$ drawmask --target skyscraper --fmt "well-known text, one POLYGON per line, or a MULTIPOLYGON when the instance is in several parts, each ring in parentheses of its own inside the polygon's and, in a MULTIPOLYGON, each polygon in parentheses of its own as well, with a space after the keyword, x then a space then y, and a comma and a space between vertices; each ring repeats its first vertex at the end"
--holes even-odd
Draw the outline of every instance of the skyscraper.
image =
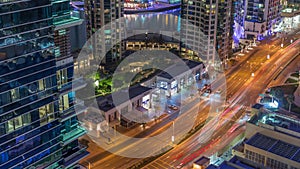
POLYGON ((99 56, 104 57, 105 54, 105 59, 102 60, 102 63, 112 62, 116 61, 120 59, 122 55, 122 51, 124 47, 123 43, 119 43, 123 38, 125 34, 124 29, 124 23, 120 21, 116 22, 118 18, 123 17, 124 13, 124 0, 85 0, 85 9, 87 24, 87 34, 89 38, 97 31, 102 27, 100 34, 106 36, 104 37, 98 36, 94 38, 92 42, 92 46, 94 47, 93 52, 95 57, 99 58, 99 56), (103 53, 108 50, 110 52, 103 53), (106 25, 105 30, 103 27, 106 25))
POLYGON ((69 51, 70 49, 67 34, 67 28, 81 21, 71 16, 71 12, 69 6, 69 1, 45 0, 38 1, 32 0, 30 1, 0 1, 0 98, 0 168, 70 168, 76 167, 76 161, 88 154, 83 147, 79 144, 77 138, 81 135, 85 133, 78 125, 74 108, 76 101, 72 100, 74 93, 72 90, 72 57, 69 51))
POLYGON ((260 39, 268 35, 276 29, 276 25, 278 26, 281 20, 281 7, 280 0, 265 0, 267 1, 259 0, 238 0, 236 7, 237 14, 235 18, 235 33, 238 38, 242 38, 251 39, 255 38, 260 39))
POLYGON ((81 24, 83 20, 81 19, 71 11, 70 0, 60 1, 62 0, 52 0, 52 9, 53 23, 55 27, 54 32, 55 53, 56 63, 56 70, 58 95, 58 109, 60 114, 60 118, 61 128, 60 133, 62 137, 61 145, 62 147, 62 155, 63 159, 60 165, 67 168, 74 168, 79 160, 88 155, 86 148, 78 143, 78 138, 86 133, 85 129, 80 124, 78 120, 77 115, 84 112, 86 108, 81 100, 76 99, 75 95, 77 90, 85 86, 85 84, 81 78, 74 76, 74 61, 71 52, 70 31, 71 27, 76 26, 81 24))
POLYGON ((182 25, 182 41, 187 44, 192 48, 197 51, 199 51, 199 56, 205 59, 206 63, 212 64, 216 63, 216 57, 218 54, 221 60, 227 58, 231 48, 231 32, 232 24, 231 26, 232 12, 232 0, 208 0, 204 1, 192 0, 182 0, 182 18, 184 19, 182 25), (194 25, 193 27, 186 25, 194 25))

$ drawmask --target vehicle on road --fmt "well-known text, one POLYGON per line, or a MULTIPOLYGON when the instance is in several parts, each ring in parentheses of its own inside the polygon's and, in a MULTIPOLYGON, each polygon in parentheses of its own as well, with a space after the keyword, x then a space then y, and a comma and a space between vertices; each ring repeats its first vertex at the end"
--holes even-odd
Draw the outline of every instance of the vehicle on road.
POLYGON ((176 168, 179 168, 177 169, 182 168, 183 164, 184 163, 180 163, 176 168))
POLYGON ((168 108, 172 110, 178 110, 178 107, 175 105, 168 105, 168 108))
POLYGON ((219 94, 223 93, 222 92, 222 91, 223 90, 219 89, 214 93, 219 94))

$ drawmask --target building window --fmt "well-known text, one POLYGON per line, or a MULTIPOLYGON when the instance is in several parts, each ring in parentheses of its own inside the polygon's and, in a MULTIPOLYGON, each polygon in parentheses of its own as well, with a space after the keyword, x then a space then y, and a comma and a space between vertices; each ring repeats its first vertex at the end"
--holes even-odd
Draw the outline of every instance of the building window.
POLYGON ((44 82, 44 80, 42 79, 38 81, 39 89, 41 91, 45 89, 44 82))
POLYGON ((11 92, 11 97, 12 101, 15 101, 19 99, 20 98, 19 94, 19 90, 17 87, 16 89, 12 89, 11 92))
POLYGON ((64 70, 57 71, 57 81, 58 87, 59 89, 63 86, 62 85, 67 83, 68 81, 68 74, 67 69, 62 69, 64 70))
POLYGON ((14 120, 12 119, 7 121, 7 127, 6 125, 7 131, 7 133, 9 133, 13 131, 14 131, 14 120))
POLYGON ((248 150, 246 150, 246 158, 250 160, 260 164, 264 164, 265 162, 265 156, 259 154, 248 150))
POLYGON ((69 109, 72 105, 73 106, 74 103, 73 102, 74 100, 72 92, 69 93, 64 95, 60 97, 59 104, 59 110, 62 111, 69 109))
POLYGON ((14 122, 15 130, 21 128, 23 124, 22 122, 22 118, 23 117, 19 116, 15 118, 14 117, 14 122))
POLYGON ((32 114, 28 113, 23 115, 22 116, 23 125, 27 125, 31 123, 31 115, 32 114))
POLYGON ((39 110, 40 124, 43 125, 47 123, 49 121, 55 120, 54 119, 54 107, 53 103, 50 103, 50 104, 40 107, 39 110))
POLYGON ((160 83, 160 87, 161 89, 165 89, 165 91, 168 87, 168 83, 163 81, 161 82, 160 83))

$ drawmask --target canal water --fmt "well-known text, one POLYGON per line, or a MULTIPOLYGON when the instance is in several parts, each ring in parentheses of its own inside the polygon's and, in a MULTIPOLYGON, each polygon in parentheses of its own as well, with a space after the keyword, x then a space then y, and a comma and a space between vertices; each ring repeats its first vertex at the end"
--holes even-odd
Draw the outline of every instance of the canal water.
POLYGON ((132 14, 128 14, 124 15, 124 16, 126 20, 126 27, 127 31, 130 30, 150 30, 154 32, 165 31, 172 31, 170 32, 180 31, 180 9, 172 9, 174 10, 170 10, 162 12, 157 12, 153 13, 153 12, 146 13, 132 14))

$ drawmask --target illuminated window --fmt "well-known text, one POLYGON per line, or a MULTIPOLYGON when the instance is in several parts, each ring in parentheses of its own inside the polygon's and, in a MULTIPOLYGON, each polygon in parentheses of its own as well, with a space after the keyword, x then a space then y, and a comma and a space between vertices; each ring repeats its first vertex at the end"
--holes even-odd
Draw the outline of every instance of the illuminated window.
POLYGON ((7 129, 7 133, 14 131, 14 123, 13 119, 9 120, 7 122, 7 128, 6 126, 7 129))
POLYGON ((60 30, 59 30, 58 34, 59 32, 59 35, 65 35, 66 34, 66 30, 64 29, 60 30))
POLYGON ((21 128, 23 125, 22 118, 23 117, 19 116, 15 118, 14 117, 14 122, 15 130, 21 128))
POLYGON ((39 113, 40 121, 41 125, 46 124, 49 119, 52 121, 54 118, 54 114, 53 116, 54 110, 54 105, 55 104, 51 103, 50 104, 43 106, 39 108, 39 113))

